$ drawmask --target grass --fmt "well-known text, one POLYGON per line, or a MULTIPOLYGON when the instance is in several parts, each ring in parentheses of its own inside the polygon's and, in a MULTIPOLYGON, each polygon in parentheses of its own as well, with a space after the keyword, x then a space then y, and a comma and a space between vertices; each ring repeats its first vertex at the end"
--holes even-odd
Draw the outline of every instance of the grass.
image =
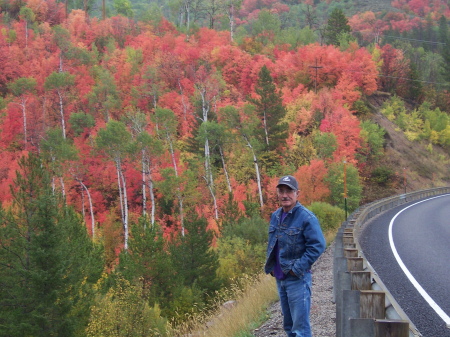
POLYGON ((263 274, 259 274, 252 279, 248 278, 244 288, 236 287, 231 290, 229 295, 235 302, 230 308, 226 308, 222 305, 218 305, 215 311, 207 317, 203 316, 192 317, 190 321, 183 327, 178 327, 177 331, 173 331, 174 336, 197 336, 220 337, 252 337, 251 330, 256 328, 264 322, 268 318, 267 311, 268 306, 277 300, 278 296, 274 278, 268 275, 263 274))

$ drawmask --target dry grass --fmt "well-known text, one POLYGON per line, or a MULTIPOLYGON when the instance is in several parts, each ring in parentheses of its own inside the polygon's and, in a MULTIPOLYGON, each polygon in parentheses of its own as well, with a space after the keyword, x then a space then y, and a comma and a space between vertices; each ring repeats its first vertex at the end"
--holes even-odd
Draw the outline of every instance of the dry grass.
POLYGON ((220 337, 236 337, 237 335, 249 330, 249 325, 253 322, 259 321, 266 312, 267 307, 278 299, 274 278, 267 275, 261 274, 254 277, 254 279, 248 279, 244 288, 236 287, 230 290, 230 297, 234 302, 230 307, 218 306, 214 312, 208 317, 202 316, 192 317, 188 323, 183 327, 177 327, 176 331, 173 331, 173 336, 197 336, 220 337))

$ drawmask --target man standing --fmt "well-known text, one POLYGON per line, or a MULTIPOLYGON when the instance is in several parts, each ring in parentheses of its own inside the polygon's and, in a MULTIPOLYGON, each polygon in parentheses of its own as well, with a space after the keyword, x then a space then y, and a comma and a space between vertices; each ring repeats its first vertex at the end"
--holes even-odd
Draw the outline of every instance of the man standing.
POLYGON ((281 178, 277 186, 277 194, 281 207, 272 214, 269 227, 269 236, 265 267, 265 272, 275 276, 284 320, 283 325, 288 337, 312 337, 310 322, 311 290, 312 285, 311 266, 325 250, 325 240, 319 223, 315 215, 299 203, 297 199, 299 194, 297 180, 292 176, 288 175, 281 178))

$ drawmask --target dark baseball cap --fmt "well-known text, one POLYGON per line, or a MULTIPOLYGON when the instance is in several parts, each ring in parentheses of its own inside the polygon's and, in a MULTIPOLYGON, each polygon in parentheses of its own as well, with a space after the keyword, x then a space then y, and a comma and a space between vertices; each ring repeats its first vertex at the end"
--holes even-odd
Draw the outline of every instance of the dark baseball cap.
POLYGON ((277 186, 278 187, 281 185, 285 185, 294 190, 298 190, 298 185, 297 181, 293 176, 289 175, 288 175, 281 178, 280 179, 277 186))

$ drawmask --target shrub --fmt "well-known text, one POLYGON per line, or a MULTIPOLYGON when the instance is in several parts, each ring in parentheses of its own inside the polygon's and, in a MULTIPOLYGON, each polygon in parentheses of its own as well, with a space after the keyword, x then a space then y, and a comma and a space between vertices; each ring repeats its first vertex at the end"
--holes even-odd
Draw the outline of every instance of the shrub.
POLYGON ((113 336, 117 337, 126 336, 167 336, 166 330, 167 324, 167 320, 161 317, 161 312, 158 305, 150 307, 147 302, 143 299, 141 286, 132 283, 120 277, 115 287, 110 288, 104 296, 99 294, 95 304, 92 308, 90 321, 86 331, 86 336, 113 336))
POLYGON ((252 245, 249 241, 239 237, 221 237, 218 242, 219 267, 217 273, 220 278, 228 285, 232 284, 233 281, 242 277, 246 274, 256 274, 261 271, 264 263, 266 247, 266 244, 261 243, 252 245))
POLYGON ((375 168, 372 172, 371 177, 372 181, 380 185, 385 186, 391 181, 395 174, 392 169, 389 168, 384 166, 383 166, 375 168))
POLYGON ((325 232, 337 229, 345 218, 344 210, 338 207, 329 204, 324 202, 315 202, 310 205, 307 208, 313 212, 319 220, 323 232, 325 232))
POLYGON ((268 227, 268 222, 264 219, 258 216, 254 216, 256 217, 246 218, 244 217, 240 219, 235 223, 231 224, 230 222, 227 226, 223 228, 223 233, 222 233, 224 237, 239 237, 244 239, 248 241, 252 244, 265 243, 267 239, 268 227))

